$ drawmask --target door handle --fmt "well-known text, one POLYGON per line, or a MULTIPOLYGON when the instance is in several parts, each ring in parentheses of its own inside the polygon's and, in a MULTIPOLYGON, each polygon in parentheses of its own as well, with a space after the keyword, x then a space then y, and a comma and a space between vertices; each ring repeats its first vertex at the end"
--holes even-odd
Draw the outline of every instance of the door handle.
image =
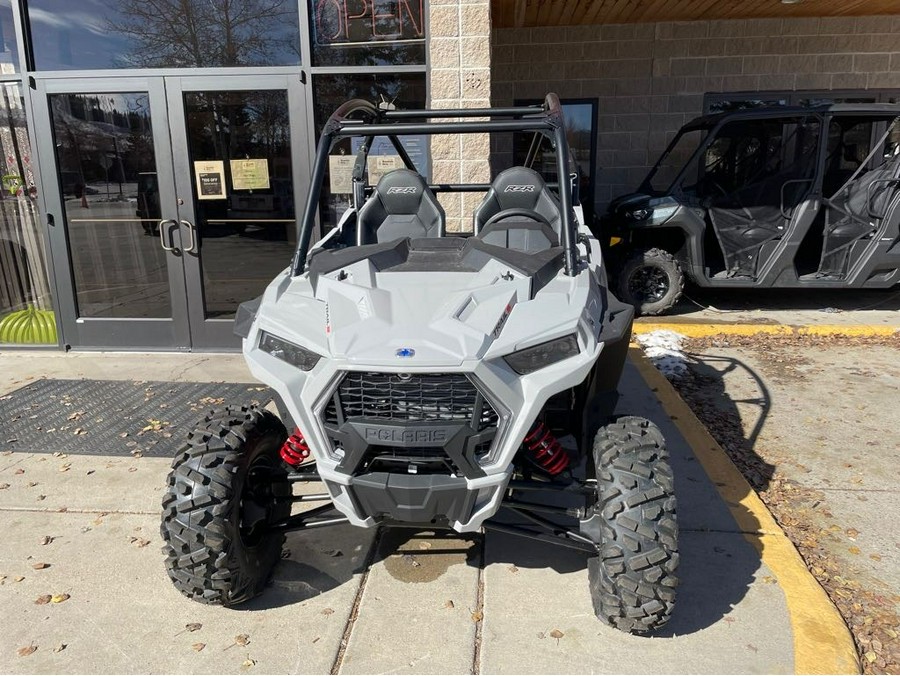
POLYGON ((189 244, 185 249, 185 253, 198 253, 196 246, 197 242, 196 231, 194 224, 187 220, 182 219, 180 223, 188 228, 190 236, 189 244))
POLYGON ((166 219, 159 221, 158 226, 160 238, 160 242, 163 249, 168 252, 173 252, 177 250, 175 246, 168 246, 166 243, 166 232, 168 228, 168 224, 173 224, 177 225, 177 221, 173 219, 166 219))

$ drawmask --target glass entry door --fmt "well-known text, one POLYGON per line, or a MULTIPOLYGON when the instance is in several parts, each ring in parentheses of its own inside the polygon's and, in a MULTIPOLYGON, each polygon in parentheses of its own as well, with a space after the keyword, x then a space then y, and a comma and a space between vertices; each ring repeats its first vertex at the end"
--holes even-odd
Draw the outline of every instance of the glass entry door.
POLYGON ((75 348, 226 349, 240 345, 231 328, 237 304, 259 295, 276 273, 288 265, 296 241, 295 194, 302 194, 308 181, 309 152, 307 138, 305 94, 298 75, 40 80, 34 113, 49 123, 53 134, 39 140, 45 207, 60 296, 60 319, 67 342, 75 348))

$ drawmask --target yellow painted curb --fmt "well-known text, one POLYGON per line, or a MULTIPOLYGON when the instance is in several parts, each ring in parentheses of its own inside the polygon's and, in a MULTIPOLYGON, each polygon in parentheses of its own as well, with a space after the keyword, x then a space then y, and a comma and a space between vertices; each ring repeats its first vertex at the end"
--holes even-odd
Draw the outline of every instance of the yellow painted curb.
POLYGON ((633 329, 635 334, 642 334, 660 330, 670 330, 693 339, 721 335, 747 336, 763 334, 770 335, 804 335, 817 336, 840 335, 856 337, 894 336, 900 329, 890 326, 860 325, 842 325, 836 324, 820 325, 793 326, 778 324, 725 324, 703 323, 649 322, 635 322, 633 329))
POLYGON ((794 639, 795 673, 802 674, 861 673, 856 648, 848 628, 824 590, 808 570, 800 555, 760 498, 726 454, 664 376, 656 369, 639 348, 631 347, 630 358, 692 449, 747 539, 759 552, 762 560, 774 573, 785 595, 794 639))

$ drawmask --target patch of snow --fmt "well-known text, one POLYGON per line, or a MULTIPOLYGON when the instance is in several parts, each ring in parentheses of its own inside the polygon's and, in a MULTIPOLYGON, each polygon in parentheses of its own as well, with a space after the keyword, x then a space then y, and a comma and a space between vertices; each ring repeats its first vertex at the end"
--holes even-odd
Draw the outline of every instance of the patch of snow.
POLYGON ((683 344, 686 336, 670 330, 658 330, 636 336, 637 341, 642 347, 646 355, 658 370, 662 372, 669 379, 678 378, 684 375, 688 369, 687 362, 688 358, 683 351, 683 344))

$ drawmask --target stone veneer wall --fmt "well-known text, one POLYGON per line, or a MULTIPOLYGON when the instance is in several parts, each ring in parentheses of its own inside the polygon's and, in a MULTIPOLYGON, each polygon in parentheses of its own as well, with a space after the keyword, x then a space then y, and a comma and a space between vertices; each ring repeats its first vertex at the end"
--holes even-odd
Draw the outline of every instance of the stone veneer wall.
MULTIPOLYGON (((774 19, 508 29, 496 29, 492 37, 492 104, 509 105, 516 99, 541 99, 547 91, 555 91, 563 98, 599 98, 596 202, 601 209, 610 199, 635 188, 682 124, 701 114, 705 92, 900 88, 900 17, 774 19)), ((510 147, 492 147, 498 167, 508 163, 510 147)))
MULTIPOLYGON (((491 87, 490 0, 430 0, 430 59, 429 106, 435 108, 482 108, 490 105, 491 87)), ((490 182, 489 152, 490 148, 488 137, 483 135, 437 136, 431 140, 432 180, 437 183, 490 182)), ((440 194, 439 200, 447 212, 447 227, 449 231, 466 230, 471 228, 471 214, 483 198, 482 194, 440 194)))

